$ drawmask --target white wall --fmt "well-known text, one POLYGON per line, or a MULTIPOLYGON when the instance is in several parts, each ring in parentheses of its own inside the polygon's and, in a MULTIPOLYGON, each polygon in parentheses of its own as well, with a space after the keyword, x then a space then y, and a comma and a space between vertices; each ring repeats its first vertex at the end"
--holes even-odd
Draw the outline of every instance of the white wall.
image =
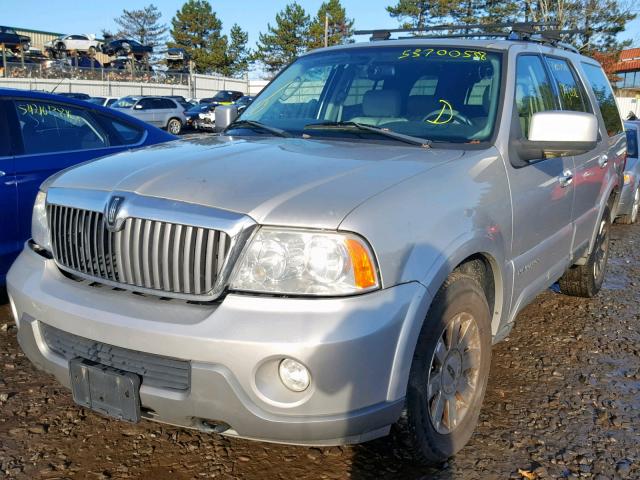
POLYGON ((636 97, 616 97, 620 113, 623 119, 626 119, 629 113, 630 112, 634 112, 637 117, 640 118, 640 98, 636 97))
POLYGON ((248 85, 248 95, 254 96, 258 94, 269 82, 269 80, 249 80, 248 85))

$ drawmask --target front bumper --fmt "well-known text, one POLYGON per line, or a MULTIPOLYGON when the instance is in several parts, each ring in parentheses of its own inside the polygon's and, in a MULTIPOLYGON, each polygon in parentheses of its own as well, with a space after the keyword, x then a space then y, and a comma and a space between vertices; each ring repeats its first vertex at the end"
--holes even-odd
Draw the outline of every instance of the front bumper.
POLYGON ((230 294, 219 304, 199 305, 137 295, 85 282, 77 282, 62 275, 52 260, 46 260, 26 246, 7 277, 8 291, 16 311, 19 342, 25 353, 37 367, 51 373, 65 386, 69 387, 68 362, 48 348, 42 334, 42 322, 81 337, 125 348, 189 361, 191 366, 190 389, 179 391, 142 385, 140 392, 141 403, 150 419, 191 428, 210 429, 203 421, 223 423, 230 427, 224 434, 282 443, 328 445, 362 442, 386 434, 401 412, 415 342, 429 303, 426 290, 418 283, 406 284, 360 296, 338 299, 301 299, 246 296, 230 294), (311 372, 312 384, 304 393, 294 393, 284 388, 277 375, 277 365, 283 357, 291 357, 305 364, 311 372))

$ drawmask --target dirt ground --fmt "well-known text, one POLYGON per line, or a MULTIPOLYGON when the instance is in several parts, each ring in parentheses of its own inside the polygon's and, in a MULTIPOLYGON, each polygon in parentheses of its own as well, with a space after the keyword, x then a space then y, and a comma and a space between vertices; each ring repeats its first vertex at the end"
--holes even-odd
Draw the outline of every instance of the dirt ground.
POLYGON ((434 471, 410 463, 394 435, 359 446, 324 448, 291 447, 237 440, 144 422, 135 426, 113 421, 73 405, 69 392, 57 385, 53 378, 34 369, 18 348, 8 306, 0 306, 0 478, 41 479, 65 478, 90 479, 126 478, 165 479, 219 478, 226 479, 393 479, 640 478, 640 348, 638 328, 640 321, 640 250, 640 226, 614 226, 612 252, 604 290, 592 300, 566 297, 548 289, 521 313, 509 338, 494 348, 491 376, 479 426, 467 447, 446 465, 434 471))

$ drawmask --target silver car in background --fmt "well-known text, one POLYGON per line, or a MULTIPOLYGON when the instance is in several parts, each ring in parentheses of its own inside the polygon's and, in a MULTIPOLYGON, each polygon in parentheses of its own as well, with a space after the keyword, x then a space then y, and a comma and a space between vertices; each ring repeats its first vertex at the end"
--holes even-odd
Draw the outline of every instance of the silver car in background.
POLYGON ((632 224, 637 221, 640 204, 640 163, 639 156, 640 130, 640 121, 625 121, 624 126, 627 137, 627 159, 624 174, 624 186, 621 193, 620 204, 618 212, 618 223, 632 224))
POLYGON ((179 102, 172 98, 157 96, 127 96, 121 98, 110 106, 123 111, 130 115, 156 126, 162 128, 175 135, 179 134, 186 122, 185 109, 179 102))

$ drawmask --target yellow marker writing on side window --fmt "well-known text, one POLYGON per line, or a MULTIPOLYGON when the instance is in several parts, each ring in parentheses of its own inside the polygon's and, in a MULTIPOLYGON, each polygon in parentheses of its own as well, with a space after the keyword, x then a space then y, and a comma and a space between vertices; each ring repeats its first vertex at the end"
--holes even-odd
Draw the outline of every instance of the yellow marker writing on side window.
POLYGON ((448 123, 453 119, 453 110, 451 104, 445 100, 441 99, 438 101, 443 104, 441 109, 437 116, 434 120, 426 120, 426 122, 436 125, 440 125, 448 123), (448 118, 442 121, 442 117, 448 114, 448 118))

